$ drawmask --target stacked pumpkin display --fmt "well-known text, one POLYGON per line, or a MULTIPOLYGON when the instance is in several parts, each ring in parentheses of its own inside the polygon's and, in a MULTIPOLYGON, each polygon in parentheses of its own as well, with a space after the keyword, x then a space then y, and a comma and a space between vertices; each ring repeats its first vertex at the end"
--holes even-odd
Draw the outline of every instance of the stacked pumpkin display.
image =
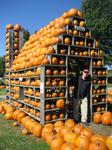
MULTIPOLYGON (((9 67, 10 63, 9 65, 10 61, 9 63, 10 57, 10 50, 11 44, 10 46, 11 36, 12 36, 10 31, 13 31, 13 26, 14 25, 10 24, 6 26, 6 51, 5 62, 5 66, 6 70, 5 71, 7 74, 9 71, 9 69, 10 65, 9 67)), ((7 75, 7 77, 8 77, 8 76, 7 75)), ((7 81, 6 80, 6 82, 7 82, 7 81)))
POLYGON ((94 150, 92 149, 99 150, 107 150, 107 149, 111 150, 112 148, 112 137, 102 135, 98 134, 94 134, 91 128, 86 128, 81 124, 75 124, 75 123, 72 119, 68 119, 64 121, 66 122, 60 121, 58 121, 53 124, 51 123, 49 123, 43 126, 39 123, 33 119, 32 119, 23 112, 20 110, 15 110, 14 107, 13 107, 6 103, 2 102, 0 104, 0 113, 5 114, 5 118, 8 119, 12 119, 17 121, 12 123, 14 127, 21 124, 25 128, 21 131, 23 135, 27 135, 32 133, 36 138, 38 138, 42 137, 50 147, 51 149, 52 150, 56 150, 58 147, 58 150, 73 150, 77 149, 78 150, 82 149, 87 150, 94 150))
MULTIPOLYGON (((67 118, 66 103, 67 105, 68 89, 67 91, 68 85, 68 58, 67 56, 76 58, 74 57, 92 58, 92 63, 93 67, 103 67, 103 63, 102 59, 103 53, 99 48, 99 44, 92 36, 90 30, 86 26, 86 22, 83 17, 83 13, 74 8, 68 11, 64 12, 61 16, 52 21, 47 25, 39 30, 35 34, 31 35, 29 39, 19 51, 19 54, 15 58, 11 67, 11 80, 10 82, 11 88, 19 86, 19 91, 10 91, 11 103, 13 106, 20 108, 27 114, 35 118, 43 124, 54 121, 59 120, 63 120, 67 118)), ((16 25, 14 28, 15 43, 14 47, 16 52, 18 48, 18 33, 21 29, 21 25, 16 25)), ((106 89, 104 85, 106 82, 105 78, 101 80, 102 87, 96 90, 98 91, 94 94, 106 94, 106 89)), ((105 105, 100 110, 105 112, 105 105)), ((105 101, 106 103, 106 96, 105 101)), ((106 70, 105 73, 106 76, 106 70)))
POLYGON ((18 53, 19 55, 19 49, 21 48, 20 45, 20 36, 19 38, 20 34, 20 31, 22 31, 22 29, 20 25, 18 24, 17 23, 14 27, 14 55, 16 60, 18 53))

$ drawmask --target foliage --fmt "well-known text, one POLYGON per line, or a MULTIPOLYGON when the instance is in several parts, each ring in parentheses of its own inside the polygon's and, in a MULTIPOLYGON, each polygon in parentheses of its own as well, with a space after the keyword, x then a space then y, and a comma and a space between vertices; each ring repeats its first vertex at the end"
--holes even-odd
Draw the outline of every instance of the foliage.
POLYGON ((0 55, 0 77, 3 77, 4 76, 5 68, 5 56, 1 57, 0 55))
POLYGON ((30 33, 27 29, 26 31, 23 27, 23 35, 24 43, 29 40, 30 33))
POLYGON ((108 57, 109 52, 112 48, 112 27, 111 23, 112 17, 112 1, 110 0, 84 0, 82 4, 82 6, 81 8, 84 13, 86 18, 87 18, 87 26, 91 28, 93 36, 97 39, 96 40, 100 41, 100 45, 101 47, 104 51, 106 55, 105 54, 106 62, 107 63, 109 63, 110 59, 109 55, 108 57))

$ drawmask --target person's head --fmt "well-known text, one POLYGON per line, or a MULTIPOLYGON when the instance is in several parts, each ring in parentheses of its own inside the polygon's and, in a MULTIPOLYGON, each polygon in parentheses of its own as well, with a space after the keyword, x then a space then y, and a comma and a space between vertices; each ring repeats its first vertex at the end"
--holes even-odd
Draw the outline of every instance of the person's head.
POLYGON ((87 77, 89 74, 89 70, 87 69, 83 69, 82 76, 83 78, 87 78, 87 77))

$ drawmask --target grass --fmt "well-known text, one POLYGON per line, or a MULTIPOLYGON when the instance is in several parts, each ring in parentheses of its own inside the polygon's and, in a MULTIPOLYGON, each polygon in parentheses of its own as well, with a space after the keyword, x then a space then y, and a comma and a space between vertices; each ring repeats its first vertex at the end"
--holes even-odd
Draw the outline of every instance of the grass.
POLYGON ((0 114, 0 150, 50 150, 49 146, 41 139, 38 139, 34 137, 31 135, 29 135, 25 136, 21 134, 22 127, 21 126, 15 127, 12 126, 13 120, 5 120, 3 115, 0 114))

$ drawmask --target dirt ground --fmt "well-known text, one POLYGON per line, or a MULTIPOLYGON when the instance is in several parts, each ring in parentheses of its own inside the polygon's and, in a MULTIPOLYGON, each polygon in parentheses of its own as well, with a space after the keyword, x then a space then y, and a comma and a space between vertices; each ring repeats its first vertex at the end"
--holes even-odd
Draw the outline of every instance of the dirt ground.
POLYGON ((93 129, 94 133, 99 134, 101 134, 109 136, 111 135, 112 137, 112 125, 110 126, 105 125, 101 124, 98 124, 92 123, 91 122, 90 127, 93 129))

